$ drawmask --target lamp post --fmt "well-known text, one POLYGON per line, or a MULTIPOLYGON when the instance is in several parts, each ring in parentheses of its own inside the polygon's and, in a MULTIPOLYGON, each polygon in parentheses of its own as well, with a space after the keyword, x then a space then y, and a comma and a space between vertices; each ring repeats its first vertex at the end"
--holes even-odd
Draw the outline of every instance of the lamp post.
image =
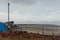
MULTIPOLYGON (((8 2, 8 23, 9 21, 9 8, 10 4, 8 2)), ((9 22, 8 24, 8 29, 9 27, 9 22)))
POLYGON ((10 3, 8 3, 8 23, 9 21, 9 9, 10 3))

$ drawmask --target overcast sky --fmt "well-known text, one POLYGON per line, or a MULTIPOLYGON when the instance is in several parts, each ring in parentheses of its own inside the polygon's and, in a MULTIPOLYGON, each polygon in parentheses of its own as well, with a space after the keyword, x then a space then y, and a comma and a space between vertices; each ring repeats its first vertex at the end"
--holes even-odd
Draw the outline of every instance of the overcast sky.
POLYGON ((0 21, 3 22, 7 21, 8 7, 8 5, 6 4, 10 3, 10 20, 15 21, 15 23, 30 23, 34 22, 35 24, 35 22, 40 23, 42 21, 49 21, 47 22, 54 21, 60 21, 60 0, 0 0, 0 21))

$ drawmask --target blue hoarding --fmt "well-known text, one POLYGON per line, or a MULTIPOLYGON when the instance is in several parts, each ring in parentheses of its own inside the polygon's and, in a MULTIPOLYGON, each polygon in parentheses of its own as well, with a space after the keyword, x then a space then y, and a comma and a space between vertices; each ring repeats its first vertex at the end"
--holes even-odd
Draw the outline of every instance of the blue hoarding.
POLYGON ((0 32, 7 32, 8 31, 6 26, 4 26, 4 25, 1 21, 0 23, 0 32))

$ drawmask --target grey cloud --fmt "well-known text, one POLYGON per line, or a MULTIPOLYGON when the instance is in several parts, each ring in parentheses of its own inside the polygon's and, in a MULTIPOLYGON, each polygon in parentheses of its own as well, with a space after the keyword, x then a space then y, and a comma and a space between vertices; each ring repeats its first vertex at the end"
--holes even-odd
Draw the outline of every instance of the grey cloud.
POLYGON ((10 1, 8 0, 0 0, 0 3, 4 3, 2 4, 7 3, 10 1))
POLYGON ((37 2, 38 1, 40 0, 0 0, 0 3, 4 3, 2 4, 7 3, 15 3, 21 5, 31 5, 37 2))
POLYGON ((37 2, 38 1, 40 0, 8 0, 12 3, 16 3, 24 5, 31 5, 37 2))

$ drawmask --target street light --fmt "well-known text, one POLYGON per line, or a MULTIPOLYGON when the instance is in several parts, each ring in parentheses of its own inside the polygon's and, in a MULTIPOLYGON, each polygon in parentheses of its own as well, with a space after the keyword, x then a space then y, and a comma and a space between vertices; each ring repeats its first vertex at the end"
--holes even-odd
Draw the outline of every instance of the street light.
POLYGON ((9 9, 10 3, 8 3, 8 23, 9 21, 9 9))

